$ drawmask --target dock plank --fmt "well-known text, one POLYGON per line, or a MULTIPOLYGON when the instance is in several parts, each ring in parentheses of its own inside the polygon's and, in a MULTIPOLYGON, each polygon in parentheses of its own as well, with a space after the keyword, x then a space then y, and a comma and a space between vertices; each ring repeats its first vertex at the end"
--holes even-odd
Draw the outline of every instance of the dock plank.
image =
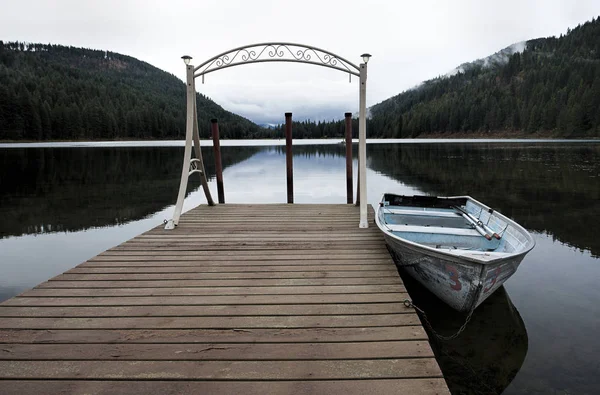
POLYGON ((34 307, 28 306, 22 307, 0 306, 0 317, 117 317, 188 316, 192 317, 205 316, 251 316, 255 315, 274 316, 339 315, 400 314, 413 312, 399 303, 370 303, 368 304, 325 304, 283 305, 279 304, 269 305, 246 305, 194 306, 171 306, 167 309, 161 309, 156 306, 127 306, 65 307, 34 307))
POLYGON ((437 364, 434 358, 404 359, 339 360, 251 361, 69 361, 55 360, 50 363, 46 361, 24 361, 18 360, 8 361, 0 360, 0 370, 4 378, 11 379, 122 379, 132 380, 153 378, 155 379, 230 380, 311 380, 328 379, 403 378, 442 377, 437 364))
POLYGON ((360 278, 352 278, 291 279, 254 279, 251 283, 244 279, 232 279, 216 280, 212 279, 188 280, 167 280, 121 281, 107 282, 109 281, 81 281, 73 280, 69 281, 53 280, 48 281, 41 284, 36 288, 92 288, 150 287, 154 288, 173 287, 235 287, 242 286, 251 287, 258 286, 262 287, 271 286, 314 286, 321 285, 325 286, 340 285, 369 285, 374 284, 387 285, 402 284, 400 277, 360 278))
POLYGON ((95 288, 89 289, 57 289, 39 288, 23 293, 20 297, 47 297, 124 296, 155 296, 162 295, 167 296, 171 295, 182 296, 211 295, 215 296, 238 295, 252 295, 256 294, 275 295, 325 294, 335 294, 393 293, 405 293, 406 289, 401 285, 344 285, 342 286, 304 286, 296 287, 292 286, 272 287, 204 287, 188 288, 184 287, 166 288, 155 288, 151 287, 141 288, 115 288, 99 289, 95 288))
POLYGON ((151 381, 144 380, 132 381, 123 381, 109 380, 95 381, 79 380, 73 381, 55 380, 51 381, 9 380, 3 381, 0 390, 0 394, 33 394, 62 395, 66 394, 79 395, 106 394, 116 395, 137 394, 159 395, 168 394, 215 394, 280 395, 329 394, 360 395, 368 394, 373 395, 416 395, 449 394, 444 378, 388 380, 383 379, 371 380, 366 379, 360 380, 266 381, 151 381))
POLYGON ((401 303, 408 297, 408 293, 383 293, 379 294, 329 294, 307 295, 280 295, 275 298, 273 295, 259 295, 205 296, 178 296, 116 297, 18 297, 5 301, 2 305, 11 306, 121 306, 146 305, 163 306, 186 305, 245 305, 268 304, 314 304, 318 305, 344 303, 381 303, 392 302, 401 303))
POLYGON ((159 344, 76 344, 66 348, 61 344, 16 344, 3 346, 4 353, 0 353, 0 360, 31 360, 34 354, 36 360, 140 360, 149 361, 153 360, 244 361, 267 360, 329 360, 362 359, 405 358, 430 358, 434 356, 430 349, 424 346, 421 341, 383 341, 374 343, 369 342, 319 343, 258 343, 254 344, 224 343, 219 344, 207 343, 159 344))
POLYGON ((337 342, 372 342, 402 340, 428 340, 427 335, 421 325, 405 326, 333 328, 283 328, 275 329, 255 328, 250 330, 234 328, 230 329, 201 329, 157 330, 109 329, 98 330, 68 329, 64 330, 14 329, 0 329, 0 343, 4 344, 17 343, 60 343, 66 345, 80 343, 84 344, 105 343, 142 343, 146 344, 157 343, 168 343, 172 344, 185 343, 276 343, 337 342))
POLYGON ((307 268, 307 270, 299 272, 248 272, 228 273, 224 272, 218 273, 135 273, 109 274, 80 274, 66 273, 54 278, 64 281, 73 280, 79 281, 83 280, 90 281, 96 280, 100 281, 143 280, 205 280, 212 279, 216 280, 233 279, 312 279, 335 278, 381 278, 390 277, 394 278, 398 276, 394 269, 375 271, 336 271, 331 268, 327 271, 307 268))
MULTIPOLYGON (((418 316, 402 302, 409 297, 377 228, 358 229, 358 208, 352 205, 278 205, 224 205, 196 208, 183 215, 176 230, 166 231, 160 226, 108 250, 18 296, 0 304, 0 393, 109 393, 114 394, 153 393, 338 394, 449 394, 447 387, 418 316)), ((374 213, 371 208, 368 215, 371 225, 374 213)))
POLYGON ((420 324, 418 316, 413 314, 350 315, 310 316, 259 316, 227 317, 223 316, 177 317, 170 316, 162 317, 94 317, 94 319, 86 318, 31 318, 27 317, 11 318, 4 317, 0 322, 0 328, 5 329, 146 329, 194 329, 239 328, 243 329, 258 328, 318 328, 341 327, 402 326, 411 326, 420 324))
MULTIPOLYGON (((293 272, 320 271, 323 266, 315 265, 260 265, 257 264, 245 266, 241 265, 229 266, 210 265, 153 267, 145 266, 129 266, 125 265, 120 267, 97 267, 83 266, 67 271, 68 274, 94 274, 145 273, 219 273, 233 272, 235 273, 252 272, 293 272)), ((381 271, 389 269, 389 264, 364 264, 362 265, 357 263, 352 265, 336 265, 328 266, 328 270, 343 271, 381 271)))

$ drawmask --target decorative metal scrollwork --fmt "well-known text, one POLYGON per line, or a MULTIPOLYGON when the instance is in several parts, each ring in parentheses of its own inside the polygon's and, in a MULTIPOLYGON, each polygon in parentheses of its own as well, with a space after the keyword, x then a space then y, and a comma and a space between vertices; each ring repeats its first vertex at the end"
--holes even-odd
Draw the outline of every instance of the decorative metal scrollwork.
POLYGON ((201 173, 202 171, 200 167, 200 159, 195 158, 190 160, 189 173, 190 175, 194 173, 195 172, 201 173))
POLYGON ((312 64, 342 71, 351 75, 359 76, 360 68, 356 65, 341 57, 328 51, 313 47, 300 44, 288 43, 260 43, 236 48, 218 55, 210 59, 198 66, 194 69, 194 77, 203 76, 211 72, 221 69, 243 64, 266 62, 292 62, 312 64))

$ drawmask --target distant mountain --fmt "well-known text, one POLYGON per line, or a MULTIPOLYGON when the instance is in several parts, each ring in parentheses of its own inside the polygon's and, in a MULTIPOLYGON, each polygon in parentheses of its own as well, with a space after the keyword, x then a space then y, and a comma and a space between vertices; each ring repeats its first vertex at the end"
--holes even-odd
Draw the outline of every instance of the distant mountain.
POLYGON ((507 64, 511 56, 516 53, 521 53, 526 49, 527 41, 517 43, 513 44, 485 58, 476 60, 476 61, 464 63, 456 68, 445 74, 443 77, 450 77, 460 73, 464 73, 469 70, 480 67, 482 68, 503 66, 503 65, 507 64))
MULTIPOLYGON (((180 139, 185 137, 185 84, 175 76, 134 58, 113 52, 63 46, 0 41, 0 140, 47 140, 150 139, 180 139)), ((200 133, 204 138, 209 136, 211 118, 219 118, 221 137, 226 138, 243 138, 260 137, 268 132, 246 119, 225 110, 204 95, 197 95, 197 101, 200 133)))
POLYGON ((274 129, 278 127, 279 125, 280 124, 267 123, 263 123, 265 124, 261 124, 257 125, 259 126, 266 129, 274 129))
POLYGON ((450 135, 502 137, 508 135, 560 137, 600 137, 600 19, 596 18, 558 37, 540 38, 512 45, 487 58, 462 65, 443 76, 425 82, 416 88, 404 92, 371 107, 371 116, 368 129, 369 137, 418 137, 450 135))

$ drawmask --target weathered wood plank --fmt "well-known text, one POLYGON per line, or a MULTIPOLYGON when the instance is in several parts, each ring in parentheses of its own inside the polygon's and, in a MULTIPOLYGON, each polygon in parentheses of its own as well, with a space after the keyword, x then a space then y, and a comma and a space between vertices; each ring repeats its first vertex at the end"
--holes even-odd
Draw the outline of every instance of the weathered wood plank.
POLYGON ((337 241, 341 242, 346 241, 365 241, 378 242, 383 240, 381 235, 377 235, 360 232, 317 232, 310 232, 304 231, 292 232, 284 234, 280 232, 254 230, 246 231, 236 231, 236 229, 230 229, 226 231, 222 229, 209 234, 171 233, 163 233, 156 231, 150 231, 133 239, 137 241, 144 242, 156 240, 169 241, 180 240, 186 242, 197 241, 207 241, 212 240, 216 242, 221 242, 225 241, 232 242, 257 241, 268 242, 300 242, 317 241, 332 242, 337 241))
MULTIPOLYGON (((357 249, 356 243, 346 245, 342 245, 335 243, 323 243, 317 247, 314 243, 274 243, 249 245, 252 243, 245 243, 241 242, 235 243, 223 243, 207 242, 205 243, 197 242, 195 243, 165 243, 161 244, 157 243, 130 243, 117 246, 107 251, 113 254, 122 252, 153 251, 219 251, 226 249, 233 251, 267 251, 297 249, 309 251, 312 250, 319 250, 326 248, 331 251, 348 252, 357 249)), ((377 244, 370 244, 367 242, 360 242, 360 251, 369 250, 375 252, 381 252, 381 245, 377 244)))
POLYGON ((73 381, 54 380, 50 381, 27 381, 5 380, 0 387, 0 394, 8 394, 85 395, 110 394, 115 395, 138 394, 156 395, 171 394, 212 394, 279 395, 332 394, 357 395, 387 395, 391 394, 402 395, 449 395, 449 391, 443 378, 428 378, 426 379, 410 379, 394 380, 378 379, 374 380, 362 379, 355 380, 299 381, 183 381, 116 381, 112 380, 92 381, 79 380, 73 381))
POLYGON ((337 343, 290 343, 268 344, 262 343, 250 344, 228 343, 216 344, 210 343, 160 344, 75 344, 70 346, 47 344, 25 344, 3 345, 0 360, 168 360, 172 361, 185 360, 213 361, 218 360, 238 361, 269 360, 331 360, 354 359, 409 358, 434 357, 433 353, 428 343, 421 341, 387 341, 378 343, 365 342, 353 343, 349 342, 337 343))
POLYGON ((206 287, 198 288, 186 288, 182 287, 172 288, 115 288, 99 289, 95 288, 89 289, 54 289, 38 288, 22 293, 20 297, 77 297, 126 296, 194 296, 201 295, 214 296, 237 295, 270 295, 337 294, 392 293, 407 293, 403 285, 359 285, 355 286, 345 285, 343 286, 307 286, 295 287, 291 286, 277 287, 226 287, 212 288, 206 287))
MULTIPOLYGON (((345 233, 351 233, 356 235, 360 235, 360 230, 356 229, 356 225, 339 226, 331 225, 310 226, 308 225, 302 227, 298 226, 269 225, 265 225, 260 228, 260 231, 265 232, 272 232, 276 233, 279 230, 288 230, 292 234, 309 232, 315 234, 324 234, 333 229, 345 233)), ((209 229, 219 232, 227 231, 228 229, 221 226, 215 226, 206 227, 199 225, 194 225, 190 224, 188 225, 178 226, 173 234, 177 234, 177 232, 188 233, 190 229, 196 229, 201 228, 202 230, 209 229)), ((258 229, 254 226, 250 223, 241 223, 234 227, 235 229, 242 232, 251 232, 258 229)), ((163 234, 168 231, 161 229, 156 229, 148 232, 147 234, 163 234)), ((372 225, 374 225, 372 221, 368 221, 372 225)))
MULTIPOLYGON (((337 259, 377 258, 384 259, 389 257, 386 251, 382 251, 380 248, 375 251, 362 249, 355 249, 351 251, 337 252, 333 253, 329 250, 318 249, 305 251, 296 249, 287 250, 279 249, 274 251, 270 250, 234 251, 229 250, 225 251, 219 251, 218 255, 221 257, 265 257, 275 259, 286 259, 287 257, 294 256, 311 257, 338 257, 337 259)), ((101 254, 105 257, 114 255, 121 256, 170 256, 174 255, 172 251, 157 251, 147 252, 143 250, 139 251, 115 251, 108 250, 101 254)), ((216 253, 211 250, 189 250, 185 248, 175 249, 177 256, 213 257, 216 253)))
POLYGON ((395 269, 390 268, 390 270, 380 271, 369 271, 365 272, 357 271, 316 271, 294 272, 267 272, 225 273, 182 273, 126 274, 61 274, 53 279, 62 281, 75 280, 103 280, 107 281, 130 280, 189 280, 212 279, 283 279, 306 278, 355 278, 395 277, 399 275, 395 269))
POLYGON ((237 328, 223 329, 171 329, 157 330, 115 329, 75 329, 57 330, 35 329, 0 329, 0 343, 52 343, 71 344, 80 343, 84 344, 105 343, 141 343, 145 344, 158 343, 167 343, 171 344, 186 343, 273 343, 356 342, 371 342, 405 340, 428 340, 427 334, 420 324, 413 326, 406 326, 327 328, 289 328, 269 329, 263 328, 241 329, 237 328))
MULTIPOLYGON (((147 254, 143 255, 139 254, 135 255, 100 255, 88 260, 91 262, 110 261, 170 261, 176 259, 182 261, 219 261, 223 260, 228 261, 238 258, 241 260, 302 260, 309 261, 316 257, 321 260, 329 255, 324 254, 313 256, 309 254, 304 255, 300 254, 288 255, 262 254, 264 255, 238 255, 234 254, 220 255, 215 254, 209 255, 195 255, 194 252, 187 252, 186 251, 162 255, 157 255, 147 254)), ((384 259, 388 257, 383 254, 337 254, 328 256, 336 260, 344 259, 350 261, 361 261, 367 259, 384 259)))
POLYGON ((70 317, 62 318, 35 318, 23 317, 13 318, 5 317, 0 320, 0 328, 5 329, 184 329, 247 328, 295 328, 360 327, 383 326, 411 326, 420 324, 418 316, 412 312, 402 314, 358 315, 340 316, 237 316, 229 317, 225 316, 175 317, 114 317, 74 318, 70 317))
MULTIPOLYGON (((308 226, 276 225, 270 225, 266 224, 261 226, 261 230, 275 232, 288 232, 291 234, 303 232, 318 232, 322 234, 339 230, 345 230, 350 231, 354 229, 357 225, 349 225, 344 227, 333 225, 314 225, 308 226)), ((178 226, 179 231, 188 233, 191 232, 196 231, 200 228, 203 232, 222 231, 224 230, 222 226, 208 226, 188 224, 183 224, 178 226)), ((234 230, 241 232, 250 232, 257 228, 251 224, 243 224, 237 226, 234 230)))
MULTIPOLYGON (((320 271, 323 266, 313 265, 308 266, 296 265, 282 265, 276 266, 272 265, 232 266, 174 266, 164 267, 156 266, 152 267, 136 266, 125 266, 119 267, 99 267, 81 266, 67 271, 65 274, 117 274, 126 273, 141 274, 146 273, 150 274, 155 273, 224 273, 267 272, 271 273, 282 272, 295 272, 320 271)), ((385 270, 390 268, 388 264, 364 265, 357 264, 353 265, 336 265, 327 267, 328 271, 345 271, 349 272, 353 271, 368 272, 385 270)))
POLYGON ((170 306, 166 309, 155 306, 136 306, 56 307, 14 307, 0 305, 0 317, 118 317, 140 317, 163 316, 250 316, 254 315, 279 316, 326 315, 358 315, 381 314, 394 314, 413 313, 413 310, 398 303, 369 303, 367 304, 283 305, 236 305, 204 306, 170 306))
POLYGON ((230 287, 245 286, 249 287, 258 286, 323 286, 346 285, 369 285, 373 284, 386 285, 402 284, 400 277, 386 277, 364 278, 359 277, 343 278, 271 279, 223 279, 181 280, 140 280, 128 281, 124 280, 120 281, 61 281, 52 279, 37 286, 37 288, 120 288, 125 287, 129 288, 148 287, 156 288, 189 287, 230 287))
POLYGON ((385 265, 389 268, 390 261, 387 259, 341 260, 312 260, 308 261, 304 260, 236 260, 215 261, 209 260, 181 261, 176 259, 169 261, 159 261, 155 262, 141 261, 87 261, 77 266, 77 268, 94 267, 181 267, 185 266, 194 267, 213 267, 236 266, 248 267, 255 266, 290 266, 292 265, 309 268, 313 266, 323 267, 325 264, 327 267, 350 266, 379 265, 385 265))
POLYGON ((381 303, 394 302, 401 303, 408 298, 408 293, 382 293, 380 294, 331 294, 309 295, 280 295, 275 298, 271 295, 246 295, 224 296, 169 296, 147 297, 94 297, 90 298, 82 297, 41 297, 37 298, 21 297, 16 297, 3 302, 3 306, 116 306, 139 305, 161 305, 165 306, 180 305, 226 305, 271 304, 319 304, 360 303, 381 303))
POLYGON ((156 380, 181 379, 209 380, 214 379, 227 380, 279 380, 308 379, 312 380, 327 379, 407 378, 441 377, 438 365, 434 358, 419 358, 415 359, 393 359, 314 361, 53 361, 49 363, 45 361, 0 361, 0 371, 6 379, 127 379, 131 380, 150 379, 156 380))
MULTIPOLYGON (((244 218, 243 224, 254 224, 259 225, 266 224, 289 225, 296 225, 309 226, 315 224, 327 224, 344 225, 356 227, 356 221, 352 220, 342 219, 334 216, 313 218, 308 217, 296 217, 287 219, 280 216, 273 216, 269 217, 256 217, 251 220, 244 218)), ((224 228, 237 226, 240 222, 240 218, 235 218, 233 215, 228 217, 214 217, 210 218, 206 217, 200 217, 196 218, 186 217, 179 224, 213 225, 217 225, 224 228)))
MULTIPOLYGON (((166 240, 137 240, 133 239, 109 250, 114 251, 129 249, 181 247, 193 247, 212 248, 215 250, 220 250, 224 247, 252 250, 253 249, 272 249, 276 248, 287 249, 295 249, 299 248, 312 249, 330 249, 351 250, 357 247, 356 242, 352 241, 323 241, 318 244, 313 241, 294 240, 284 241, 259 241, 255 240, 233 241, 228 240, 214 241, 204 241, 200 239, 189 241, 174 240, 170 241, 166 240)), ((383 241, 366 239, 360 242, 360 248, 378 249, 380 252, 383 241)))

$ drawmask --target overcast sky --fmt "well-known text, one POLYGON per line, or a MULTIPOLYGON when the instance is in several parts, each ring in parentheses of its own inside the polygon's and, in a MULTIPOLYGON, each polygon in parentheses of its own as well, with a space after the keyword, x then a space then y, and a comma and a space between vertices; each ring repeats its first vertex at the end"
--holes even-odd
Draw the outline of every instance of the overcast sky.
MULTIPOLYGON (((600 0, 508 0, 496 1, 474 0, 354 1, 303 0, 299 1, 239 0, 156 1, 146 0, 75 0, 27 1, 0 0, 0 40, 50 43, 114 51, 138 58, 184 79, 185 69, 180 57, 185 54, 192 56, 195 64, 234 47, 266 41, 297 42, 326 49, 359 64, 361 53, 368 52, 373 55, 369 63, 367 106, 372 105, 426 80, 448 72, 459 64, 487 56, 513 43, 534 38, 560 34, 600 14, 600 0)), ((356 77, 350 84, 346 74, 320 67, 285 63, 265 63, 231 68, 207 75, 203 86, 198 80, 197 90, 210 97, 225 108, 259 123, 282 123, 286 111, 293 111, 295 119, 340 119, 345 111, 358 112, 358 85, 356 77)))

